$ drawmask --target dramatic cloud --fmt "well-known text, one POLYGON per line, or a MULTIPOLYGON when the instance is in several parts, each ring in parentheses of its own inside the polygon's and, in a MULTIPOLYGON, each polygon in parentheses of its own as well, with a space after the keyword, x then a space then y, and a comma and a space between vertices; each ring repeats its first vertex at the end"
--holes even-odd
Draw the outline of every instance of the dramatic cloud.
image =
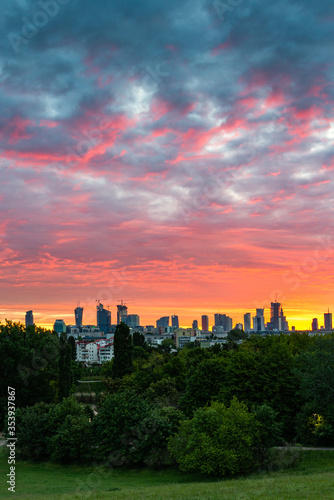
POLYGON ((178 313, 184 326, 204 313, 227 312, 239 321, 243 312, 268 305, 277 294, 296 326, 308 326, 309 319, 333 304, 333 235, 334 103, 332 48, 334 32, 334 5, 328 0, 279 0, 271 4, 256 0, 127 1, 50 0, 4 0, 1 21, 0 99, 1 203, 0 235, 1 241, 2 317, 21 319, 24 308, 33 307, 38 321, 51 325, 56 314, 73 323, 72 310, 78 299, 86 306, 86 321, 94 322, 94 301, 100 297, 114 306, 121 297, 134 300, 128 307, 141 315, 144 324, 152 324, 158 315, 178 313))

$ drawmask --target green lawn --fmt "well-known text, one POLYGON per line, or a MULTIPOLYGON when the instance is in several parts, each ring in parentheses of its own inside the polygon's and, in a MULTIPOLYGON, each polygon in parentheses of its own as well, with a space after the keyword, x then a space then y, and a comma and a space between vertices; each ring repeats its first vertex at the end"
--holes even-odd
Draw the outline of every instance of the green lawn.
POLYGON ((0 448, 0 498, 13 497, 23 499, 48 499, 52 500, 73 498, 82 499, 105 499, 126 500, 137 499, 168 500, 180 499, 223 500, 261 499, 265 500, 304 499, 334 499, 334 451, 305 451, 301 462, 297 468, 286 471, 280 471, 269 473, 259 473, 243 478, 224 480, 216 480, 198 475, 181 473, 175 470, 153 471, 145 469, 132 470, 108 469, 97 469, 92 466, 64 466, 48 463, 33 463, 25 461, 16 461, 16 493, 7 492, 6 475, 9 471, 6 448, 0 448))

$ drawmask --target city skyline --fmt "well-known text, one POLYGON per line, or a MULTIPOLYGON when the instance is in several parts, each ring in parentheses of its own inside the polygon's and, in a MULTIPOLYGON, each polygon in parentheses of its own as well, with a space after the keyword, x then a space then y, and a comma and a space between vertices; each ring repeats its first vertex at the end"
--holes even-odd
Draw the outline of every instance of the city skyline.
MULTIPOLYGON (((74 308, 71 314, 67 313, 60 313, 52 318, 52 323, 40 323, 37 318, 33 323, 46 328, 52 328, 56 320, 64 320, 67 325, 77 326, 88 325, 99 325, 99 323, 105 325, 100 331, 104 331, 105 326, 118 324, 121 321, 129 320, 129 326, 165 326, 185 328, 194 328, 193 323, 197 322, 199 328, 203 329, 203 326, 208 320, 209 330, 212 330, 212 326, 230 325, 225 330, 233 329, 239 322, 245 327, 245 319, 252 330, 254 329, 254 320, 258 316, 263 318, 255 328, 260 330, 267 326, 275 330, 284 328, 282 326, 285 322, 289 323, 289 331, 293 326, 297 330, 312 330, 315 324, 314 320, 317 320, 318 328, 332 329, 332 314, 329 307, 325 312, 319 312, 316 317, 311 311, 308 315, 312 318, 309 323, 299 327, 286 314, 282 318, 282 322, 275 323, 274 319, 278 310, 283 312, 283 308, 281 303, 275 301, 270 303, 268 307, 244 310, 239 315, 235 316, 228 312, 215 312, 208 314, 199 314, 198 318, 193 317, 189 324, 182 319, 179 314, 173 313, 166 316, 166 310, 162 316, 150 316, 149 321, 145 321, 146 316, 142 316, 137 309, 134 311, 130 310, 123 299, 120 304, 116 304, 114 310, 110 310, 110 305, 106 306, 100 301, 94 305, 95 311, 95 319, 89 313, 86 322, 85 308, 81 306, 74 308), (80 310, 80 320, 78 323, 78 310, 80 310), (119 313, 121 309, 123 313, 123 317, 119 313), (227 318, 228 322, 227 324, 223 318, 227 318)), ((0 320, 2 322, 6 319, 11 321, 15 321, 28 324, 32 324, 34 318, 39 316, 38 311, 31 310, 20 313, 25 319, 9 317, 0 320)))
POLYGON ((90 322, 94 322, 96 300, 113 307, 123 296, 147 323, 168 313, 179 315, 181 324, 190 325, 195 318, 201 323, 201 316, 225 312, 241 323, 245 311, 264 308, 278 296, 291 325, 305 329, 317 315, 334 302, 334 220, 333 216, 334 126, 334 98, 332 52, 334 5, 328 0, 280 0, 265 3, 260 0, 221 2, 206 0, 121 2, 51 0, 51 4, 6 0, 1 20, 1 90, 0 279, 0 319, 7 317, 23 320, 22 313, 32 309, 36 323, 50 326, 60 313, 66 318, 71 316, 73 299, 81 303, 90 322))

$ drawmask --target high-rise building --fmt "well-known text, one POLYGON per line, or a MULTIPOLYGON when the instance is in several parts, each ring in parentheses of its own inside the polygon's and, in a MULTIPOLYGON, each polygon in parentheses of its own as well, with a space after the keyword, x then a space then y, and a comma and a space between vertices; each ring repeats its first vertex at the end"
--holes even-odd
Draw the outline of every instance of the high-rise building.
POLYGON ((244 330, 246 333, 251 331, 251 313, 245 313, 244 316, 244 330))
POLYGON ((224 326, 225 327, 226 318, 226 314, 223 314, 218 313, 214 314, 214 326, 222 326, 225 330, 224 326))
POLYGON ((128 317, 123 318, 123 322, 125 322, 130 328, 134 328, 140 326, 140 320, 139 315, 134 314, 130 314, 126 316, 128 317))
POLYGON ((122 300, 120 305, 117 305, 117 324, 119 324, 122 322, 126 323, 125 319, 128 315, 128 310, 127 306, 123 303, 123 300, 122 300))
POLYGON ((66 332, 66 326, 65 322, 61 319, 56 319, 55 323, 54 324, 54 331, 59 335, 66 332))
POLYGON ((273 330, 280 331, 282 330, 281 317, 281 305, 279 302, 275 301, 276 302, 271 302, 271 317, 270 321, 271 327, 273 330))
POLYGON ((228 332, 232 330, 232 318, 228 316, 226 316, 224 329, 227 333, 228 332))
POLYGON ((265 330, 264 319, 264 310, 263 308, 261 309, 256 309, 256 315, 253 319, 253 330, 256 332, 260 332, 265 330))
POLYGON ((324 326, 325 330, 332 330, 332 313, 329 313, 329 309, 328 308, 328 313, 325 313, 324 316, 324 326))
POLYGON ((236 330, 243 330, 243 326, 242 323, 237 323, 235 327, 236 330))
POLYGON ((156 321, 157 328, 162 327, 168 327, 169 325, 169 316, 164 316, 166 317, 162 317, 156 321))
POLYGON ((172 327, 180 328, 179 327, 179 319, 177 315, 172 315, 172 327))
POLYGON ((198 330, 198 320, 194 320, 192 323, 192 329, 198 330))
POLYGON ((104 309, 103 304, 99 302, 97 306, 96 305, 97 311, 97 326, 99 327, 100 331, 104 333, 105 334, 109 331, 111 324, 111 312, 108 310, 104 309))
POLYGON ((26 312, 25 317, 25 323, 26 327, 35 325, 34 324, 33 313, 33 312, 34 311, 30 310, 26 312))
POLYGON ((78 327, 82 327, 83 313, 83 307, 77 306, 75 310, 74 309, 75 317, 75 325, 78 327))
POLYGON ((207 315, 202 315, 202 330, 205 331, 209 331, 209 319, 207 315))
POLYGON ((318 324, 318 320, 317 318, 313 318, 312 323, 312 331, 317 331, 319 328, 318 324))
POLYGON ((228 316, 225 314, 216 313, 214 316, 215 325, 213 326, 218 327, 222 327, 222 329, 226 332, 228 332, 232 330, 232 318, 228 316))
POLYGON ((281 306, 280 321, 280 330, 284 332, 289 330, 288 320, 287 322, 286 317, 284 314, 283 309, 281 306))

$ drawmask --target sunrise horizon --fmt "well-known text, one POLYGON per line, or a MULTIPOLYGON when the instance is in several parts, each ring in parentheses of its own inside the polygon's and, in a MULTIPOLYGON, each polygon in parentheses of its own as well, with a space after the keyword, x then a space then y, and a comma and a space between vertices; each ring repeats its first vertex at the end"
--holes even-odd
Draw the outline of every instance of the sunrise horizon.
POLYGON ((321 315, 334 305, 333 189, 334 149, 333 75, 330 63, 332 30, 328 17, 328 5, 314 5, 309 2, 263 6, 256 0, 234 3, 227 8, 220 2, 168 2, 168 8, 148 0, 139 7, 131 2, 101 3, 101 11, 89 2, 51 0, 45 7, 8 4, 1 76, 3 110, 0 141, 2 152, 0 202, 2 207, 0 228, 1 322, 12 310, 12 319, 22 319, 23 309, 34 309, 37 323, 50 326, 55 315, 69 319, 78 300, 84 305, 86 322, 94 324, 96 299, 112 307, 123 298, 144 323, 153 323, 162 314, 179 314, 181 323, 187 326, 202 313, 212 315, 221 310, 241 323, 242 313, 269 306, 276 298, 282 304, 290 326, 309 329, 311 319, 321 315))

